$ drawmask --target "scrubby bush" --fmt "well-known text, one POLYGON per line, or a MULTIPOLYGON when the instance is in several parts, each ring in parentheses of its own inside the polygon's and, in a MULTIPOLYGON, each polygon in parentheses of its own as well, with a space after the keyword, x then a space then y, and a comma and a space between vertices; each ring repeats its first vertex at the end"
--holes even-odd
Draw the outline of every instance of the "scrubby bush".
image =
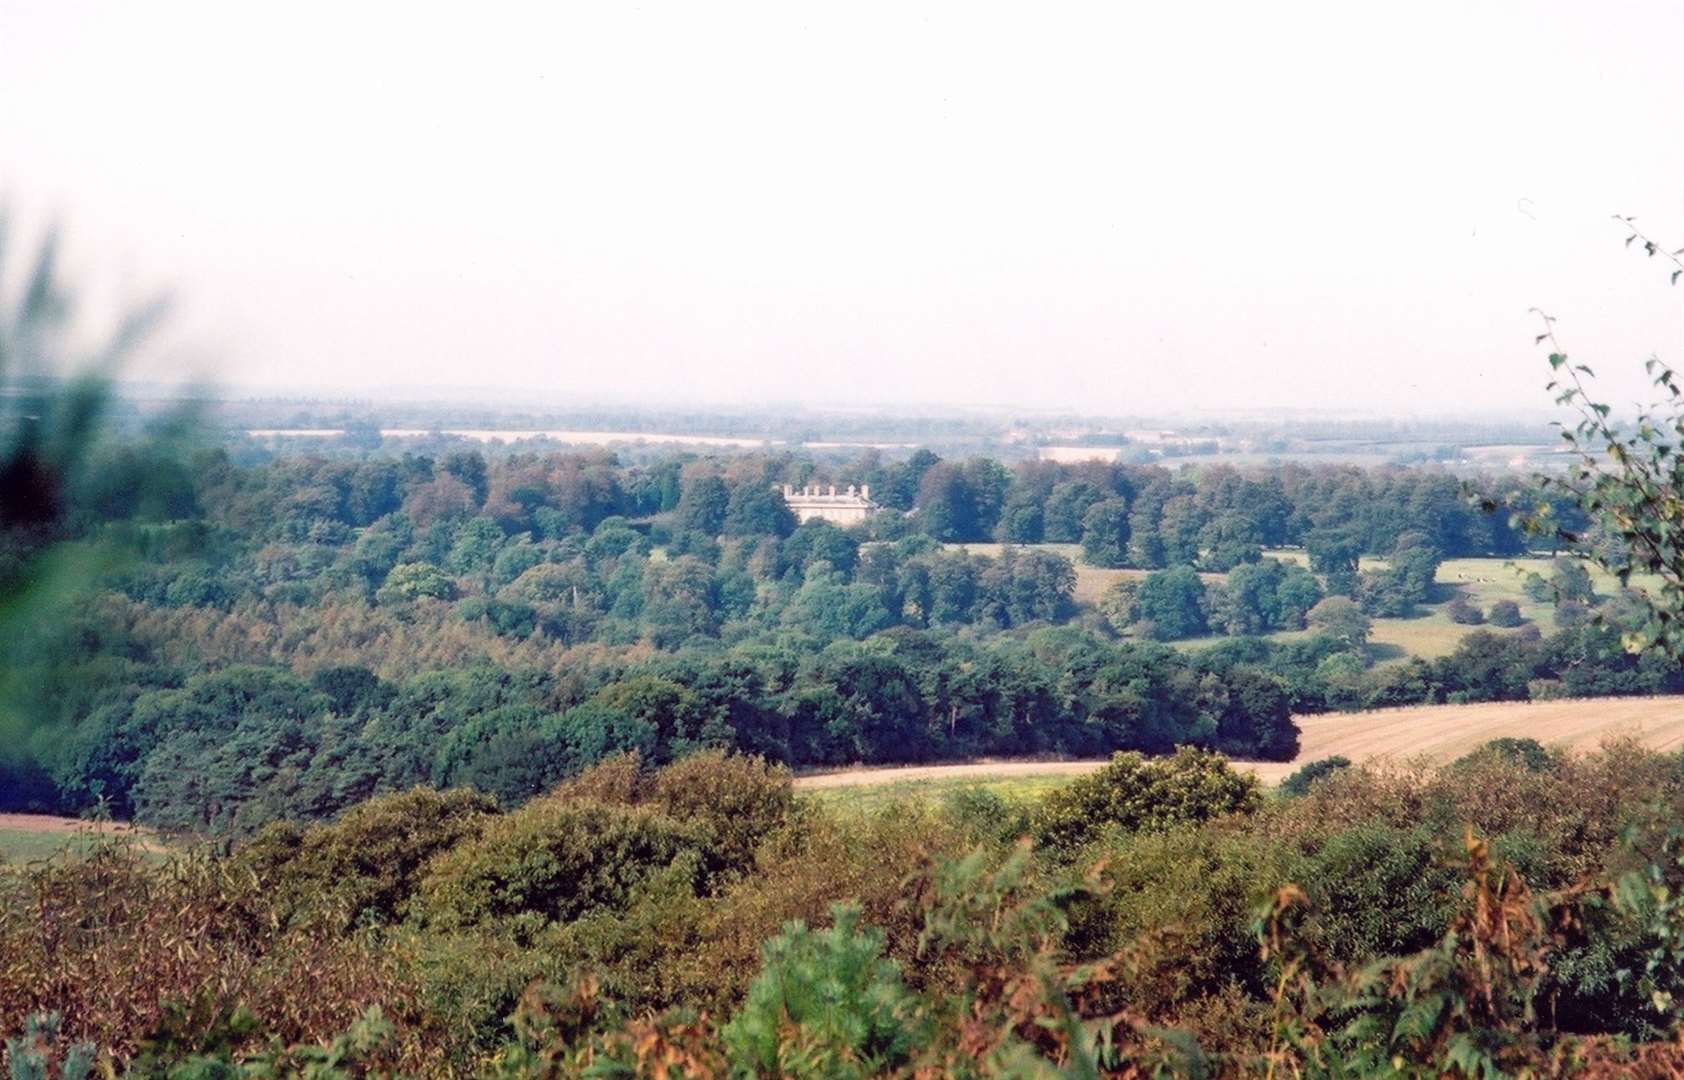
POLYGON ((1000 842, 1013 840, 1031 834, 1034 805, 1029 801, 1004 795, 979 785, 968 785, 951 790, 942 798, 944 808, 966 827, 974 830, 980 837, 1000 842))
POLYGON ((1341 962, 1359 962, 1376 956, 1406 954, 1429 945, 1443 931, 1458 875, 1445 862, 1448 840, 1443 829, 1429 823, 1398 825, 1371 819, 1332 833, 1288 871, 1291 879, 1304 889, 1314 914, 1306 930, 1323 954, 1341 962))
POLYGON ((0 1037, 22 1031, 28 1016, 48 1009, 62 1013, 66 1040, 92 1042, 117 1073, 148 1043, 168 1033, 178 1053, 196 1051, 211 1042, 235 1038, 235 1048, 253 1052, 266 1043, 327 1042, 376 1004, 401 1023, 399 1054, 409 1070, 418 1070, 426 1054, 413 1026, 413 984, 403 975, 397 956, 370 933, 348 930, 344 918, 290 920, 252 876, 206 854, 176 855, 163 864, 124 844, 102 843, 86 857, 58 859, 0 871, 0 1037), (227 1031, 226 1020, 241 1010, 253 1020, 239 1031, 227 1031))
POLYGON ((1167 759, 1147 759, 1137 753, 1118 753, 1100 770, 1076 779, 1046 795, 1033 817, 1037 841, 1059 850, 1071 851, 1111 828, 1127 831, 1155 831, 1255 809, 1260 799, 1256 778, 1235 772, 1221 755, 1184 747, 1167 759))
POLYGON ((1259 895, 1288 880, 1288 853, 1265 837, 1214 825, 1159 833, 1118 834, 1094 853, 1100 869, 1099 887, 1092 898, 1073 906, 1070 942, 1079 955, 1090 956, 1128 949, 1132 960, 1122 977, 1124 993, 1158 1018, 1166 1019, 1187 1003, 1237 983, 1254 993, 1262 989, 1263 969, 1249 925, 1251 907, 1259 895))
POLYGON ((1307 794, 1312 784, 1342 769, 1350 767, 1351 763, 1349 759, 1341 755, 1335 755, 1307 763, 1284 779, 1278 787, 1283 795, 1298 797, 1307 794))
POLYGON ((1552 768, 1558 760, 1540 742, 1531 738, 1502 737, 1487 742, 1471 754, 1459 760, 1456 764, 1461 765, 1489 756, 1516 762, 1528 770, 1536 772, 1552 768))
POLYGON ((422 787, 407 792, 377 797, 350 809, 334 824, 302 828, 289 823, 274 823, 234 852, 233 866, 254 875, 263 889, 293 912, 330 902, 355 922, 392 922, 402 918, 431 857, 479 835, 497 807, 491 798, 466 790, 438 792, 422 787))
POLYGON ((1585 602, 1564 598, 1556 604, 1553 615, 1553 621, 1557 630, 1567 631, 1579 629, 1589 625, 1594 614, 1591 609, 1585 602))
POLYGON ((1360 647, 1366 643, 1372 626, 1371 621, 1356 603, 1347 597, 1334 595, 1319 601, 1307 612, 1306 619, 1308 626, 1317 633, 1325 635, 1348 647, 1360 647))
POLYGON ((1183 566, 1150 574, 1142 583, 1136 596, 1142 623, 1151 624, 1151 637, 1157 640, 1174 640, 1198 635, 1206 632, 1205 585, 1196 572, 1189 567, 1183 566))
POLYGON ((1486 618, 1483 612, 1476 606, 1463 597, 1457 596, 1445 608, 1447 616, 1452 622, 1461 625, 1480 625, 1484 623, 1486 618))
POLYGON ((1499 600, 1492 603, 1488 612, 1488 621, 1495 626, 1505 628, 1517 627, 1524 621, 1517 603, 1511 600, 1499 600))
POLYGON ((918 999, 905 987, 897 966, 883 956, 883 934, 859 926, 859 909, 840 905, 832 911, 832 927, 819 932, 796 920, 765 945, 762 972, 750 987, 746 1002, 720 1034, 735 1067, 745 1075, 824 1078, 874 1077, 903 1066, 928 1038, 918 1013, 918 999))
POLYGON ((743 869, 751 865, 757 844, 788 819, 795 805, 792 777, 788 768, 756 756, 732 754, 721 750, 703 750, 655 770, 646 770, 636 753, 616 755, 556 787, 552 799, 630 806, 646 805, 674 819, 695 824, 709 836, 709 858, 712 869, 743 869))
POLYGON ((451 600, 457 595, 456 582, 432 564, 423 562, 397 564, 388 575, 384 584, 376 595, 382 604, 424 598, 451 600))
POLYGON ((751 865, 758 843, 787 820, 794 806, 793 780, 787 767, 767 763, 764 759, 709 750, 686 757, 656 772, 649 784, 648 799, 674 819, 702 824, 711 835, 711 847, 722 866, 742 870, 751 865))
POLYGON ((548 923, 571 921, 599 908, 622 909, 639 886, 660 871, 672 869, 698 889, 705 881, 701 858, 709 837, 700 825, 679 821, 659 811, 641 806, 614 806, 547 796, 487 823, 481 833, 434 858, 420 884, 415 909, 425 924, 444 929, 461 929, 513 921, 523 931, 535 930, 548 923))

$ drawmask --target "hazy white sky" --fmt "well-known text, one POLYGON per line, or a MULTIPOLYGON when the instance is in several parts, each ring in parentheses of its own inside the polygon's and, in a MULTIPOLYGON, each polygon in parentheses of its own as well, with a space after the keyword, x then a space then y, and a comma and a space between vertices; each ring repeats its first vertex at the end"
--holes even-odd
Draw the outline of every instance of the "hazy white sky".
POLYGON ((0 0, 0 188, 27 218, 63 217, 81 278, 120 292, 167 285, 184 301, 176 331, 228 385, 363 390, 434 386, 528 387, 555 396, 733 403, 770 399, 1018 404, 1100 411, 1311 405, 1410 413, 1542 406, 1543 358, 1530 346, 1534 303, 1555 312, 1567 343, 1629 397, 1651 351, 1679 361, 1684 285, 1669 291, 1662 268, 1621 250, 1617 210, 1684 247, 1684 4, 1655 3, 889 4, 255 4, 0 0))

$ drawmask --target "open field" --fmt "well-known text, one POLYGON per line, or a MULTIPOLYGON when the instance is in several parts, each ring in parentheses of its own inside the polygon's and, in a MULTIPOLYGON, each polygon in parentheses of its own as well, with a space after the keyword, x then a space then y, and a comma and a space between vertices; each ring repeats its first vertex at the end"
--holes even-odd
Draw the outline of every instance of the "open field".
MULTIPOLYGON (((1094 567, 1082 562, 1082 553, 1080 544, 1049 544, 1017 545, 1055 553, 1068 559, 1075 565, 1076 577, 1074 600, 1078 605, 1090 607, 1096 605, 1109 587, 1119 580, 1145 579, 1152 571, 1137 569, 1113 569, 1094 567)), ((946 545, 950 549, 962 549, 976 555, 997 558, 1007 545, 999 543, 955 543, 946 545)), ((1201 573, 1201 578, 1208 582, 1222 582, 1227 575, 1218 573, 1201 573)))
MULTIPOLYGON (((1553 628, 1553 602, 1534 602, 1523 591, 1523 582, 1530 571, 1548 577, 1551 560, 1545 556, 1509 559, 1473 557, 1444 560, 1438 571, 1436 596, 1411 619, 1376 618, 1370 640, 1377 662, 1398 662, 1414 657, 1433 659, 1451 654, 1465 635, 1478 628, 1500 634, 1514 632, 1487 625, 1476 628, 1451 621, 1445 609, 1458 594, 1483 611, 1501 599, 1516 602, 1524 619, 1548 632, 1553 628)), ((1135 569, 1102 569, 1083 564, 1079 544, 1044 544, 1033 546, 1062 555, 1074 562, 1076 573, 1074 599, 1081 607, 1093 607, 1115 581, 1145 578, 1151 571, 1135 569)), ((1619 590, 1613 576, 1587 564, 1599 596, 1610 596, 1619 590)), ((1265 557, 1308 566, 1307 556, 1301 549, 1273 549, 1264 551, 1265 557)), ((948 544, 982 556, 997 557, 1006 545, 997 543, 948 544)), ((1222 642, 1225 637, 1213 635, 1170 642, 1177 649, 1194 649, 1222 642)), ((1359 566, 1362 571, 1384 569, 1387 560, 1364 556, 1359 566)), ((1268 636, 1273 640, 1287 641, 1308 636, 1306 631, 1283 631, 1268 636)), ((1224 582, 1226 574, 1204 573, 1199 576, 1208 583, 1224 582)), ((1633 587, 1642 587, 1642 579, 1633 578, 1633 587)))
MULTIPOLYGON (((1266 784, 1275 784, 1307 762, 1338 755, 1356 762, 1373 761, 1447 763, 1498 737, 1529 737, 1547 745, 1587 751, 1614 737, 1631 736, 1657 751, 1684 747, 1684 695, 1411 707, 1299 718, 1302 751, 1292 762, 1239 762, 1235 766, 1255 773, 1266 784)), ((1030 795, 1102 766, 1103 760, 1081 761, 999 761, 952 765, 854 769, 797 777, 796 788, 810 793, 869 787, 874 793, 929 794, 964 786, 998 786, 1030 795)))
POLYGON ((1094 770, 1101 762, 1077 761, 1043 762, 998 761, 960 765, 861 770, 797 778, 796 785, 801 792, 828 805, 872 810, 914 798, 938 798, 948 793, 964 790, 988 791, 1011 799, 1034 799, 1065 783, 1070 777, 1094 770), (845 779, 880 772, 891 775, 881 782, 849 783, 845 779), (845 778, 841 783, 825 783, 833 778, 845 778))
MULTIPOLYGON (((1549 633, 1553 628, 1553 601, 1537 602, 1526 596, 1522 585, 1528 573, 1534 572, 1548 578, 1551 560, 1547 558, 1460 558, 1443 561, 1436 576, 1437 592, 1434 603, 1422 606, 1422 614, 1410 619, 1375 619, 1370 642, 1377 647, 1377 660, 1403 660, 1412 655, 1429 659, 1450 654, 1467 632, 1482 628, 1499 634, 1513 632, 1490 626, 1474 627, 1453 623, 1445 609, 1457 594, 1484 611, 1499 599, 1516 602, 1524 619, 1549 633)), ((1620 587, 1614 577, 1587 563, 1597 595, 1604 597, 1614 595, 1620 587)), ((1363 559, 1363 570, 1385 565, 1383 560, 1363 559)), ((1643 581, 1634 578, 1633 587, 1641 587, 1643 581)))
POLYGON ((96 822, 42 814, 0 813, 0 860, 11 862, 25 862, 48 858, 65 850, 82 851, 91 846, 97 835, 133 835, 141 849, 150 852, 162 852, 164 848, 151 833, 124 823, 112 822, 96 822))

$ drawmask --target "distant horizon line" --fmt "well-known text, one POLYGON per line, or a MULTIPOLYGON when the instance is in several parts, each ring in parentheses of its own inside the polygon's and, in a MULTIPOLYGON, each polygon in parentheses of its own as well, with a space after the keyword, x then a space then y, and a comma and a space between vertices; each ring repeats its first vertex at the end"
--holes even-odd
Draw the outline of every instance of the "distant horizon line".
POLYGON ((562 392, 526 386, 420 384, 373 389, 324 386, 276 387, 225 382, 185 384, 145 378, 118 378, 112 381, 123 397, 156 396, 176 400, 200 400, 233 405, 292 405, 318 407, 435 406, 441 405, 556 410, 684 411, 702 416, 787 411, 811 416, 876 414, 909 417, 1007 416, 1132 422, 1206 420, 1261 422, 1305 419, 1387 421, 1411 423, 1493 421, 1533 424, 1547 421, 1553 414, 1546 408, 1534 406, 1523 409, 1475 408, 1401 411, 1369 406, 1196 406, 1123 412, 1069 405, 1042 405, 947 401, 845 402, 774 398, 741 403, 661 397, 567 396, 562 392))

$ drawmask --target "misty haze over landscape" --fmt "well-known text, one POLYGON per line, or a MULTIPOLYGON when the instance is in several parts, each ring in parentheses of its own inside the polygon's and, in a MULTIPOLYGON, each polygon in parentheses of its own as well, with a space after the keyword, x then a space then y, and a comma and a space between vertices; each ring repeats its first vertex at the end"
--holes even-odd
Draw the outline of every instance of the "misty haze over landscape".
POLYGON ((1684 6, 1652 0, 1371 4, 293 4, 0 0, 0 1070, 14 1080, 726 1080, 1642 1080, 1684 1076, 1684 382, 1676 371, 1684 310, 1684 6))
POLYGON ((1301 407, 1394 414, 1528 412, 1540 403, 1529 307, 1551 310, 1581 351, 1602 357, 1622 401, 1642 392, 1627 369, 1681 341, 1676 304, 1627 285, 1641 269, 1621 259, 1610 213, 1638 213, 1664 234, 1684 224, 1675 115, 1684 14, 1671 4, 1433 4, 1395 13, 1345 4, 1075 7, 1031 18, 1007 8, 741 5, 721 10, 570 5, 501 19, 304 5, 277 19, 217 4, 13 3, 0 5, 0 94, 11 103, 0 166, 16 219, 65 222, 85 289, 111 299, 167 288, 179 299, 168 348, 134 364, 134 377, 205 376, 237 392, 410 397, 514 391, 608 403, 989 406, 1137 415, 1301 407))

